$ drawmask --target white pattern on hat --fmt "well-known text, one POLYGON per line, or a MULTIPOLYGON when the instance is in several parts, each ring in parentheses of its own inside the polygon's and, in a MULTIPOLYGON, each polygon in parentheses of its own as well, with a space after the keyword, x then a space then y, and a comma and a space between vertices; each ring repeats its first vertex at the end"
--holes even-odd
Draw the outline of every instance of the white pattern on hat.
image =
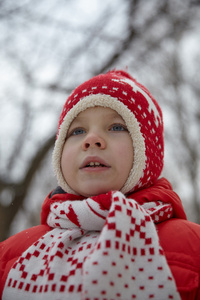
POLYGON ((157 109, 152 100, 147 93, 143 90, 137 85, 136 84, 133 80, 127 79, 111 79, 114 81, 123 82, 128 84, 132 86, 135 93, 139 92, 145 97, 149 104, 149 109, 148 107, 149 112, 153 111, 153 112, 155 116, 155 122, 158 128, 159 124, 160 121, 161 123, 161 117, 157 109), (158 120, 159 118, 159 122, 158 120))

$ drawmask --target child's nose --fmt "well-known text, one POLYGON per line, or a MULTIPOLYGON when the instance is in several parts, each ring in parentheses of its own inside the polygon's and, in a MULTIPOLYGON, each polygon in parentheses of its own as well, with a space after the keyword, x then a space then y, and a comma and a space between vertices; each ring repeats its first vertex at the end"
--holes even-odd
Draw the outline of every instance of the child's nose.
POLYGON ((104 139, 97 134, 93 133, 91 133, 87 135, 83 142, 83 150, 87 150, 89 148, 96 148, 96 147, 100 149, 105 149, 106 145, 106 143, 104 139))

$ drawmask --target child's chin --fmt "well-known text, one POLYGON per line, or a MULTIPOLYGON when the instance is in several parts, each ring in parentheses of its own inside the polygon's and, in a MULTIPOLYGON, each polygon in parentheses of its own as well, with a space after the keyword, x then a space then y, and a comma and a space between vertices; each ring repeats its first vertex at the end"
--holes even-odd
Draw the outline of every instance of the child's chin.
POLYGON ((81 195, 86 198, 92 197, 93 196, 97 196, 101 194, 105 194, 111 191, 120 191, 124 184, 125 183, 119 182, 112 182, 114 181, 109 182, 109 178, 106 182, 106 180, 94 180, 82 181, 80 187, 79 185, 79 190, 75 190, 77 191, 79 195, 81 195))
POLYGON ((112 190, 112 188, 108 189, 110 188, 105 188, 101 187, 103 188, 98 188, 94 189, 94 188, 90 190, 88 191, 90 192, 85 192, 85 194, 83 190, 82 195, 82 196, 87 197, 97 196, 103 194, 105 194, 112 190))

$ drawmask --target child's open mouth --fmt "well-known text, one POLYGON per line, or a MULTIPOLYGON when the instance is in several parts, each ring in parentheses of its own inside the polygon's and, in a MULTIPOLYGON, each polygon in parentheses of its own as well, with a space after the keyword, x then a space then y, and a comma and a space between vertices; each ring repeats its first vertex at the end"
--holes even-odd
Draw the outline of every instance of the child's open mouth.
POLYGON ((110 167, 106 161, 96 156, 97 157, 88 157, 85 159, 80 167, 80 169, 90 170, 90 169, 92 170, 97 169, 102 170, 109 169, 110 167))
POLYGON ((92 162, 88 163, 85 167, 87 168, 90 167, 106 167, 106 166, 98 162, 92 162))

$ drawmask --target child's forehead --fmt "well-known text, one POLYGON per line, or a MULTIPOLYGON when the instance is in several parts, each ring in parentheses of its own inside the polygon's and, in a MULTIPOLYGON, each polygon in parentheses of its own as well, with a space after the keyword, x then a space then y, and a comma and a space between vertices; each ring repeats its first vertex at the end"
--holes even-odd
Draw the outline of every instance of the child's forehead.
POLYGON ((106 118, 107 119, 111 120, 118 119, 123 119, 118 113, 118 112, 108 107, 104 107, 96 106, 98 107, 94 107, 88 108, 85 110, 81 112, 76 116, 72 122, 72 123, 78 121, 83 121, 88 119, 88 117, 94 116, 98 117, 98 115, 102 117, 102 116, 106 118))

